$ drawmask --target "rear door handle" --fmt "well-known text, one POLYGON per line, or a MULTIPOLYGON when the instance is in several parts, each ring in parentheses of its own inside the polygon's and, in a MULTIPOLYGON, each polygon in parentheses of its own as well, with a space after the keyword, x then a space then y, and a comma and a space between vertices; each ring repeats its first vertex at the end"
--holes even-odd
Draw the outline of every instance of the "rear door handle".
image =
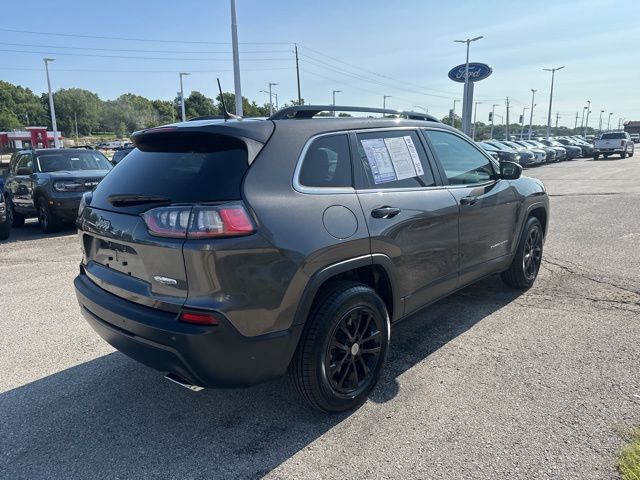
POLYGON ((460 204, 463 205, 473 205, 478 201, 478 197, 474 196, 468 196, 460 199, 460 204))
POLYGON ((371 211, 371 216, 375 218, 391 218, 399 214, 401 211, 399 208, 387 206, 382 206, 384 207, 377 208, 371 211))

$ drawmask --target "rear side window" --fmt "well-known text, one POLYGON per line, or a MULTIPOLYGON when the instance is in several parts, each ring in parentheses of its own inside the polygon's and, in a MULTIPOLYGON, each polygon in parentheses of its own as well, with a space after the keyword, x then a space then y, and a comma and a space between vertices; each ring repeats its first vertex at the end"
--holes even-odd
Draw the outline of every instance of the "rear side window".
POLYGON ((313 141, 307 149, 299 176, 300 185, 311 187, 352 187, 350 151, 347 134, 320 136, 313 141))
POLYGON ((435 180, 424 150, 416 131, 396 130, 394 131, 387 131, 357 134, 356 173, 356 187, 362 189, 413 188, 435 186, 435 180))
POLYGON ((473 184, 485 182, 493 178, 494 172, 490 160, 477 149, 467 141, 460 137, 448 132, 436 130, 423 130, 430 141, 451 185, 458 185, 473 184))
MULTIPOLYGON (((93 195, 92 205, 99 208, 114 209, 107 199, 110 195, 129 194, 167 197, 171 203, 192 203, 228 201, 241 199, 242 180, 248 168, 248 156, 243 142, 235 138, 217 135, 162 134, 162 138, 143 140, 137 148, 123 158, 111 172, 100 182, 93 195)), ((144 211, 148 206, 124 207, 127 211, 144 211)))

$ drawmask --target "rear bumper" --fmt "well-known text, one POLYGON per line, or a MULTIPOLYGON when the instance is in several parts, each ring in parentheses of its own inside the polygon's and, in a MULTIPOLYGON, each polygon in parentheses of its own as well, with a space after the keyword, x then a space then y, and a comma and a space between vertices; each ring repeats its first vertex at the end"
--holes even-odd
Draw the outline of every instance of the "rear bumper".
POLYGON ((115 348, 130 357, 163 373, 174 373, 192 384, 207 388, 246 387, 280 376, 286 372, 302 332, 303 325, 295 326, 288 330, 256 337, 246 337, 237 332, 233 326, 216 311, 221 323, 217 326, 198 326, 178 322, 176 314, 147 307, 125 300, 102 289, 93 283, 82 271, 74 280, 75 289, 82 314, 90 325, 101 337, 115 348))

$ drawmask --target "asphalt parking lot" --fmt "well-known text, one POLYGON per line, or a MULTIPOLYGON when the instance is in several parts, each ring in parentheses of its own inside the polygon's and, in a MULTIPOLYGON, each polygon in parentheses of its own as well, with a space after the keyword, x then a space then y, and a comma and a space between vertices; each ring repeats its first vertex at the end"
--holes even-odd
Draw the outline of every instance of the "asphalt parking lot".
POLYGON ((390 362, 370 400, 355 413, 329 416, 306 409, 285 378, 247 390, 189 392, 168 382, 157 373, 133 361, 106 345, 81 318, 71 283, 81 256, 73 229, 45 238, 32 220, 0 246, 0 478, 6 478, 316 478, 615 478, 615 457, 629 428, 640 424, 640 156, 628 159, 580 160, 543 166, 526 172, 544 181, 551 196, 551 221, 541 273, 534 288, 522 295, 507 289, 496 276, 468 288, 410 318, 393 329, 390 362))

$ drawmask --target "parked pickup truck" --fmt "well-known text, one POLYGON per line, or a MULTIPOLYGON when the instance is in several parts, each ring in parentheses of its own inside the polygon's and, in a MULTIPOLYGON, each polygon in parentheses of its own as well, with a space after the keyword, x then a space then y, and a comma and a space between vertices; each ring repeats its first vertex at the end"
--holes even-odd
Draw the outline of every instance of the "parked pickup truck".
POLYGON ((640 143, 640 134, 636 133, 632 133, 631 135, 630 133, 630 137, 634 144, 635 143, 640 143))
POLYGON ((608 133, 604 133, 595 141, 593 154, 593 158, 597 160, 601 154, 605 159, 610 155, 620 155, 621 158, 626 158, 627 154, 629 157, 633 156, 634 150, 634 144, 627 132, 612 132, 608 133))

